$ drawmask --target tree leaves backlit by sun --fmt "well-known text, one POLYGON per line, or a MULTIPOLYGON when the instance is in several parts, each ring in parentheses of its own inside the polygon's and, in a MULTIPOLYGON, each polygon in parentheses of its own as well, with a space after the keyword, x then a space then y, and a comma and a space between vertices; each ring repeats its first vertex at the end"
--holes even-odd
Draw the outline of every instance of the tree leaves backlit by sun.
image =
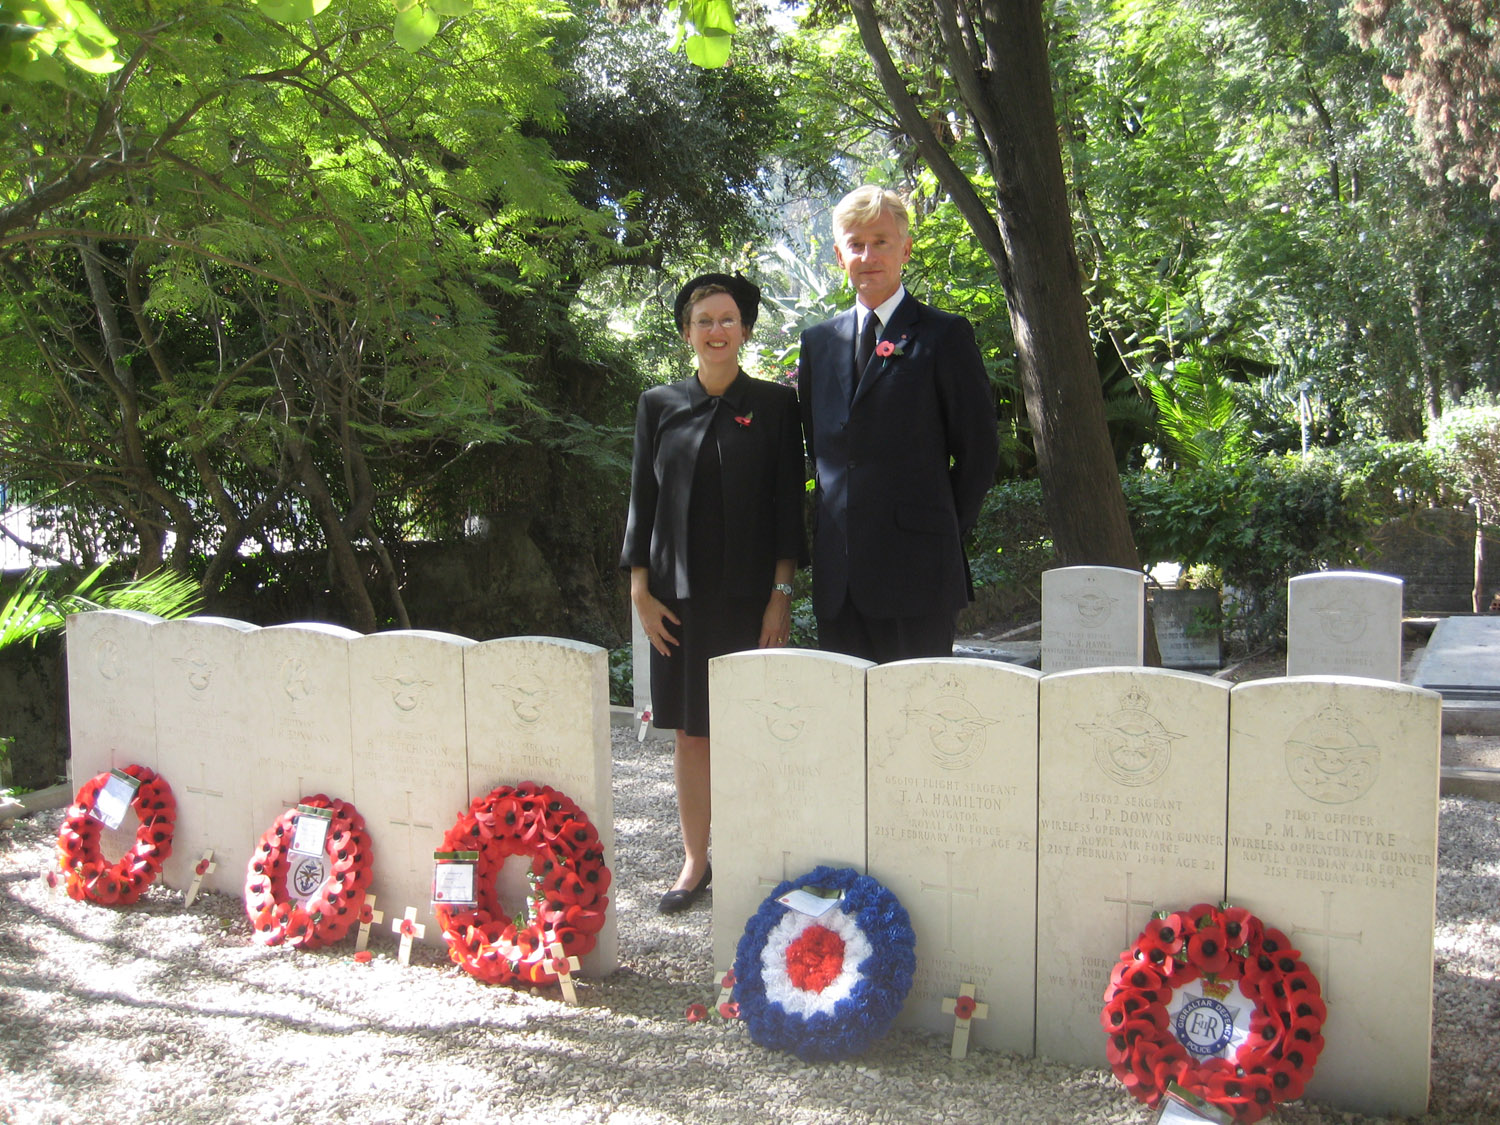
MULTIPOLYGON (((125 66, 117 36, 95 10, 81 0, 0 0, 0 79, 19 77, 27 81, 49 81, 65 86, 70 79, 69 67, 94 75, 112 74, 125 66)), ((393 0, 393 39, 399 47, 412 52, 422 49, 438 34, 444 23, 473 13, 476 0, 393 0)), ((258 8, 267 17, 283 24, 314 19, 328 6, 330 0, 254 0, 258 8)), ((728 0, 693 0, 689 7, 709 9, 709 15, 695 16, 701 27, 720 28, 722 20, 717 11, 729 12, 728 0)), ((700 31, 689 43, 690 56, 694 42, 723 31, 700 31)), ((725 38, 724 55, 729 51, 725 38)), ((732 31, 732 15, 727 26, 732 31)))

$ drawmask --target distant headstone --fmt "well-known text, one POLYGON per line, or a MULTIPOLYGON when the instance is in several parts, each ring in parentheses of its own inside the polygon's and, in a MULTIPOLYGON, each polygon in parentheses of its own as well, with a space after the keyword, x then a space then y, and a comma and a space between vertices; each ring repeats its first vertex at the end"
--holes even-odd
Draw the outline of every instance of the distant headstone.
POLYGON ((1216 679, 1161 669, 1075 671, 1043 678, 1040 691, 1037 970, 1037 1055, 1081 1066, 1105 1065, 1105 1037, 1098 1022, 1105 986, 1120 953, 1132 945, 1154 911, 1180 909, 1223 898, 1229 685, 1216 679))
POLYGON ((631 619, 632 702, 637 724, 637 734, 642 740, 648 734, 652 723, 651 714, 652 710, 650 672, 650 657, 651 647, 639 618, 632 607, 629 614, 631 619))
POLYGON ((865 672, 871 663, 844 655, 803 650, 769 649, 732 654, 710 660, 710 693, 712 734, 713 946, 715 968, 730 968, 747 921, 778 882, 801 876, 821 864, 864 870, 866 821, 865 672))
MULTIPOLYGON (((464 651, 476 642, 450 634, 422 631, 393 631, 358 637, 349 643, 352 743, 356 765, 353 802, 366 821, 374 849, 373 889, 384 902, 413 904, 417 921, 435 923, 431 910, 432 855, 447 830, 469 805, 465 717, 464 651)), ((442 930, 434 924, 425 931, 436 942, 442 930)))
POLYGON ((1413 677, 1414 685, 1439 692, 1447 700, 1493 703, 1500 702, 1500 615, 1448 617, 1437 622, 1413 677))
POLYGON ((1034 1041, 1035 974, 1037 713, 1039 672, 986 660, 942 659, 891 663, 868 669, 867 676, 869 740, 868 868, 906 907, 916 934, 917 968, 899 1022, 946 1034, 954 1028, 954 988, 963 983, 970 998, 990 1005, 989 1018, 977 1024, 961 1021, 965 1036, 982 1046, 1031 1055, 1034 1041))
MULTIPOLYGON (((608 866, 614 867, 613 797, 609 733, 608 651, 582 642, 544 637, 511 637, 476 644, 464 650, 469 799, 482 797, 498 786, 530 781, 552 786, 576 802, 599 833, 608 866)), ((605 922, 594 949, 582 959, 586 973, 605 976, 618 966, 618 930, 613 891, 605 922)), ((500 882, 501 901, 509 907, 525 902, 529 864, 517 858, 506 864, 500 882)))
POLYGON ((1390 576, 1358 571, 1326 571, 1293 577, 1288 584, 1287 675, 1347 675, 1401 682, 1402 580, 1390 576))
POLYGON ((257 627, 241 621, 208 617, 161 621, 151 628, 158 768, 173 789, 178 805, 172 854, 163 868, 163 882, 174 889, 185 889, 191 884, 199 858, 206 849, 213 849, 216 869, 204 876, 203 889, 236 896, 243 892, 246 865, 265 826, 255 827, 251 817, 255 739, 259 733, 240 659, 244 635, 257 627))
POLYGON ((1138 571, 1104 566, 1073 566, 1044 571, 1042 578, 1041 670, 1045 673, 1108 666, 1141 666, 1144 662, 1144 635, 1145 575, 1138 571))
POLYGON ((1162 666, 1173 669, 1206 672, 1216 671, 1222 663, 1222 645, 1220 592, 1215 589, 1185 589, 1166 588, 1155 590, 1151 597, 1152 615, 1162 666))
POLYGON ((354 789, 354 767, 350 730, 349 642, 361 634, 338 626, 312 623, 267 627, 244 635, 241 655, 242 677, 255 714, 254 765, 250 794, 251 818, 258 838, 286 810, 294 807, 305 797, 318 794, 350 802, 354 789))
POLYGON ((1232 701, 1227 892, 1229 900, 1287 934, 1319 979, 1329 1015, 1322 1031, 1325 1041, 1307 1096, 1371 1115, 1420 1115, 1426 1110, 1430 1075, 1441 707, 1437 694, 1403 685, 1377 685, 1341 677, 1259 680, 1235 686, 1232 701))

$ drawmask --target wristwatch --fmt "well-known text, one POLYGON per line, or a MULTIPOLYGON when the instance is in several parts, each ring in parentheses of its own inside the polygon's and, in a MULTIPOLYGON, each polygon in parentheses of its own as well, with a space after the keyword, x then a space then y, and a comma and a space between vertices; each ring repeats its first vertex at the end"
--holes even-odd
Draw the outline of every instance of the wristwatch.
POLYGON ((771 590, 787 595, 789 597, 793 596, 794 590, 790 584, 786 583, 774 583, 771 590))

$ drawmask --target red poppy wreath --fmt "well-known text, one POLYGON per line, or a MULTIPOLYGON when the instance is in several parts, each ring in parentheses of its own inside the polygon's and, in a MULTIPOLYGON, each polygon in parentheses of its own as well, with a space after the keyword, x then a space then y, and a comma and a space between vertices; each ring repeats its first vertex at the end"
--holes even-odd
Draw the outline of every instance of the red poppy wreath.
POLYGON ((351 803, 318 794, 304 798, 298 807, 285 810, 261 838, 246 870, 245 907, 257 941, 267 945, 288 944, 298 948, 312 949, 337 942, 362 920, 366 893, 373 876, 372 844, 362 817, 351 803), (302 815, 328 821, 317 851, 293 851, 302 815))
POLYGON ((516 786, 502 786, 475 800, 444 836, 440 851, 478 853, 475 875, 476 905, 438 904, 434 909, 453 961, 479 980, 502 985, 518 981, 545 984, 557 981, 559 965, 550 948, 555 942, 562 946, 564 959, 591 951, 604 924, 611 876, 596 829, 572 799, 552 788, 529 781, 516 786), (507 856, 531 856, 530 893, 525 909, 511 919, 500 905, 496 883, 507 856))
POLYGON ((1114 1073, 1136 1098, 1154 1108, 1170 1083, 1175 1083, 1244 1123, 1259 1121, 1275 1104, 1300 1098, 1324 1044, 1320 1030, 1327 1015, 1319 983, 1286 936, 1244 909, 1198 904, 1185 911, 1157 914, 1130 949, 1123 951, 1106 988, 1100 1021, 1108 1035, 1107 1056, 1114 1073))
POLYGON ((130 806, 140 821, 133 846, 113 865, 104 859, 99 846, 103 825, 91 813, 101 792, 115 771, 103 772, 84 784, 67 810, 58 835, 58 855, 67 893, 73 898, 109 905, 133 905, 157 876, 171 853, 175 822, 175 798, 167 781, 148 767, 132 764, 118 771, 138 781, 130 806))

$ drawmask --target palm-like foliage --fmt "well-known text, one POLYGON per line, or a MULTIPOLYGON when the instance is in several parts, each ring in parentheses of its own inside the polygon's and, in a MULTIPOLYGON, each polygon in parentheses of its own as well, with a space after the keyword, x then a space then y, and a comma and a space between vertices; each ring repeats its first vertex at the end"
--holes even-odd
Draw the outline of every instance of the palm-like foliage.
POLYGON ((0 649, 24 642, 35 644, 38 639, 63 627, 68 616, 74 613, 98 609, 130 610, 150 613, 166 618, 190 616, 200 608, 201 600, 197 584, 190 579, 167 571, 159 571, 143 579, 111 585, 99 585, 106 567, 100 566, 81 579, 68 593, 54 594, 50 588, 51 574, 35 568, 24 575, 16 591, 0 607, 0 649))

